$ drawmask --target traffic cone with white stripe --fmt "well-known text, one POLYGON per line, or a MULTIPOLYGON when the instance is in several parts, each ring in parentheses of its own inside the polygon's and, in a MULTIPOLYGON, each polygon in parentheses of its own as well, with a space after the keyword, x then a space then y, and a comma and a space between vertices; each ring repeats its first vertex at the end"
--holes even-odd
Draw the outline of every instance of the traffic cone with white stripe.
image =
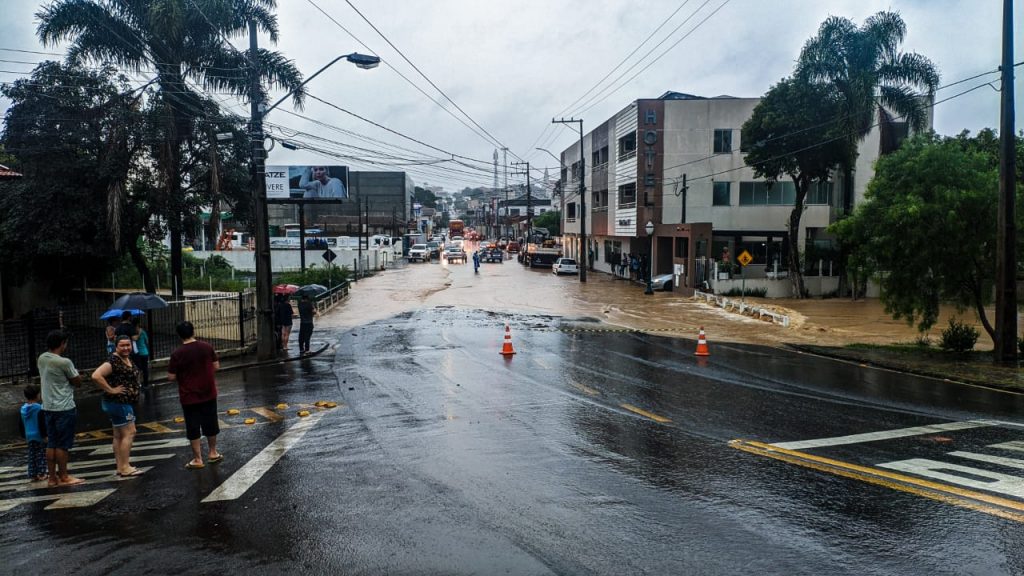
POLYGON ((516 353, 513 347, 511 339, 510 327, 508 323, 506 323, 505 328, 505 332, 503 346, 500 354, 508 358, 516 353))
POLYGON ((703 325, 701 326, 699 332, 697 348, 695 355, 705 357, 710 355, 706 338, 703 325))

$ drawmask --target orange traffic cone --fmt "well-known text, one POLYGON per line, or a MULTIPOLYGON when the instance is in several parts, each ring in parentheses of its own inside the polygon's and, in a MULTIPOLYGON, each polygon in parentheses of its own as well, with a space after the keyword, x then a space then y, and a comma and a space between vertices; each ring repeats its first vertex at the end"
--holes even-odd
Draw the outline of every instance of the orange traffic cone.
POLYGON ((508 323, 506 323, 505 330, 504 340, 502 349, 500 352, 501 355, 508 357, 513 355, 517 352, 513 349, 511 338, 510 328, 508 323))
POLYGON ((697 346, 697 349, 695 353, 696 356, 710 356, 707 342, 703 326, 700 327, 700 328, 697 346))

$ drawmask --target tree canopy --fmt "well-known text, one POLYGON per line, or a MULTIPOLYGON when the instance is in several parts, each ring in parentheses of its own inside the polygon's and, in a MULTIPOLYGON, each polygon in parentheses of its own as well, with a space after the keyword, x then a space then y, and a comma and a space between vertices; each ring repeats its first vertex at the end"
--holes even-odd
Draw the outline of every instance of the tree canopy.
POLYGON ((888 312, 926 331, 936 323, 941 302, 950 302, 962 310, 972 306, 990 337, 995 335, 983 307, 990 302, 995 270, 996 229, 994 225, 998 203, 998 162, 987 142, 993 137, 991 131, 984 131, 975 139, 963 134, 955 138, 943 138, 932 134, 920 135, 906 141, 900 149, 878 160, 875 176, 868 186, 865 202, 848 218, 833 225, 830 229, 853 248, 852 258, 880 283, 882 301, 888 312))
POLYGON ((796 192, 788 223, 790 237, 788 255, 789 272, 795 297, 800 298, 804 293, 802 268, 800 262, 800 247, 797 240, 807 194, 813 185, 829 182, 832 172, 837 166, 852 163, 855 156, 855 144, 846 136, 842 126, 833 121, 840 108, 839 100, 829 89, 798 77, 783 79, 768 91, 755 108, 751 117, 743 124, 741 138, 747 150, 744 161, 753 169, 756 176, 765 178, 772 185, 784 176, 793 180, 796 192))

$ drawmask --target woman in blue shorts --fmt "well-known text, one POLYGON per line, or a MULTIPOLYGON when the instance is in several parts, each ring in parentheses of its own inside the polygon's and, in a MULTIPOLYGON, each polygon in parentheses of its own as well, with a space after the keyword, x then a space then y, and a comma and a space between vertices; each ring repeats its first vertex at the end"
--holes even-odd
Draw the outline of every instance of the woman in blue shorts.
POLYGON ((136 432, 134 411, 132 404, 137 400, 140 388, 139 381, 140 370, 132 363, 132 339, 126 335, 117 336, 114 352, 109 359, 93 372, 92 378, 104 392, 101 402, 102 409, 110 418, 113 429, 113 446, 118 476, 134 476, 142 473, 130 465, 130 453, 136 432))

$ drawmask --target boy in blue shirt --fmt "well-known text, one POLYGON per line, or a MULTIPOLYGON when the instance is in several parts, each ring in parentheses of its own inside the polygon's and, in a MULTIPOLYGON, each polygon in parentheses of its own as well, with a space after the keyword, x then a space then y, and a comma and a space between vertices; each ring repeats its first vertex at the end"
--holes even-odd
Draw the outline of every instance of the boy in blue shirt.
POLYGON ((45 434, 45 424, 43 419, 40 388, 34 385, 28 385, 24 390, 24 395, 27 401, 20 409, 22 425, 28 448, 28 478, 32 481, 39 481, 46 480, 48 476, 47 470, 45 434))

